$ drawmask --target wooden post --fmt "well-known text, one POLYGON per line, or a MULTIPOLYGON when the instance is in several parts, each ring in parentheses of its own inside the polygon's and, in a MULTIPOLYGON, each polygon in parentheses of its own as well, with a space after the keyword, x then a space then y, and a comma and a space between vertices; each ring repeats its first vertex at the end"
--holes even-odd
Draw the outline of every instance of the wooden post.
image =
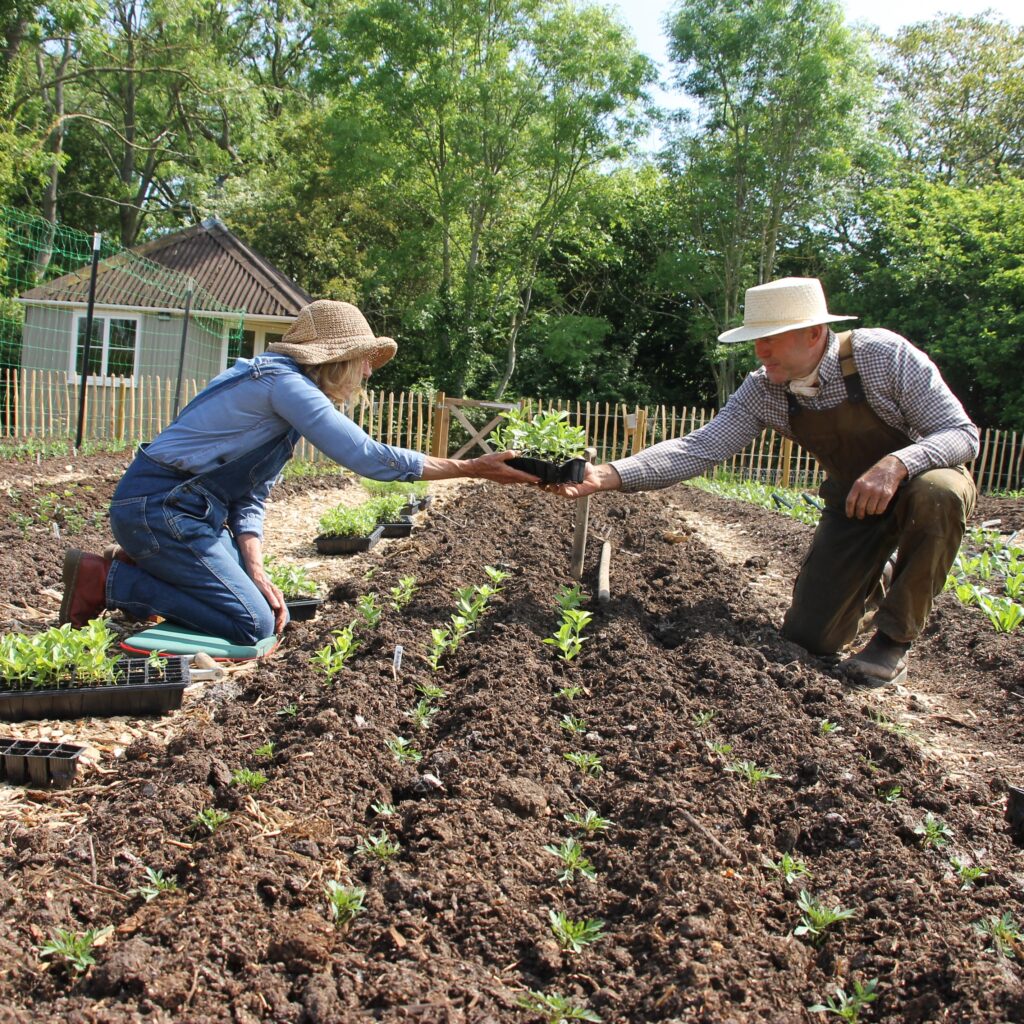
POLYGON ((430 453, 433 457, 447 458, 448 436, 450 411, 445 404, 446 396, 444 392, 438 392, 434 406, 435 413, 431 438, 430 453))
POLYGON ((647 426, 647 418, 648 416, 646 408, 637 408, 636 415, 635 426, 632 439, 631 454, 636 454, 643 450, 647 426))
POLYGON ((790 461, 792 450, 792 440, 788 438, 784 438, 782 444, 780 458, 781 456, 781 473, 780 486, 783 488, 788 488, 790 484, 791 471, 790 466, 790 461))
MULTIPOLYGON (((590 495, 576 499, 575 512, 575 522, 570 571, 571 577, 578 581, 582 579, 583 567, 587 538, 590 495)), ((589 446, 584 454, 588 465, 593 463, 597 454, 596 449, 589 446)))

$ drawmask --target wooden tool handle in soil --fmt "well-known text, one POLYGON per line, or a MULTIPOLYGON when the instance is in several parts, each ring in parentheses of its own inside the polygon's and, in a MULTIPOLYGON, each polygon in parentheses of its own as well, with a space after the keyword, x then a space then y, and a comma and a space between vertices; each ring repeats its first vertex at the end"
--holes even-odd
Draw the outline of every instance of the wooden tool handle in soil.
POLYGON ((610 572, 611 540, 606 540, 603 542, 599 565, 598 580, 598 599, 600 603, 607 603, 610 598, 610 572))
MULTIPOLYGON (((589 513, 590 495, 577 499, 576 508, 575 525, 570 572, 571 577, 577 581, 582 580, 583 566, 586 547, 589 513)), ((596 448, 586 448, 584 456, 587 463, 591 464, 597 456, 596 448)))

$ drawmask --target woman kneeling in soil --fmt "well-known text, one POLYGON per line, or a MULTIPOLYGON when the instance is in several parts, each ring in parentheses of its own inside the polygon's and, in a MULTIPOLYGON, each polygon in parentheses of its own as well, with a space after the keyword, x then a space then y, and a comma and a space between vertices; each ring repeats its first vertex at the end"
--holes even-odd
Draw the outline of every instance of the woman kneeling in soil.
POLYGON ((115 490, 110 512, 112 533, 118 543, 101 556, 72 549, 65 557, 60 622, 81 626, 105 609, 119 609, 142 620, 157 615, 191 629, 241 644, 252 644, 281 631, 288 619, 284 596, 264 572, 262 549, 264 501, 301 436, 353 473, 373 479, 406 481, 474 477, 504 483, 536 484, 538 479, 504 465, 516 452, 500 452, 469 460, 442 459, 376 442, 334 406, 349 401, 369 374, 395 356, 396 342, 374 336, 360 310, 347 303, 321 299, 303 308, 282 340, 268 346, 268 353, 236 364, 213 380, 152 443, 142 446, 115 490))

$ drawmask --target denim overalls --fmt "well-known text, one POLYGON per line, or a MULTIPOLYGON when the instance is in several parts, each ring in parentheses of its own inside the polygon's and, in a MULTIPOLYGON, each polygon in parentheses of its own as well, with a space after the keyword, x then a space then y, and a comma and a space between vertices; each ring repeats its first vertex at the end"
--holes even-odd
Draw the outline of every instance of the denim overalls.
MULTIPOLYGON (((217 636, 237 644, 252 644, 274 634, 275 616, 269 604, 245 570, 238 547, 227 526, 229 506, 250 494, 254 487, 278 476, 301 435, 293 429, 203 474, 192 474, 158 463, 141 448, 115 490, 110 511, 113 537, 136 564, 113 560, 106 582, 107 605, 143 619, 156 614, 201 633, 217 636)), ((195 398, 180 415, 216 397, 223 400, 229 391, 260 371, 257 364, 237 365, 195 398)))

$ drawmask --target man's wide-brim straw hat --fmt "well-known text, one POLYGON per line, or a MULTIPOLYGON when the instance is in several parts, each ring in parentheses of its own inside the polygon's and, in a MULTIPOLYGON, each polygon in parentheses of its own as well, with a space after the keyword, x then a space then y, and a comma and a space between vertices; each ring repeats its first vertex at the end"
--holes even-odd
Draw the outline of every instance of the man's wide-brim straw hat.
POLYGON ((304 366, 356 359, 367 359, 374 370, 382 366, 394 356, 397 350, 397 343, 389 338, 375 336, 365 318, 357 307, 349 303, 331 300, 317 300, 302 308, 295 321, 279 342, 273 342, 266 347, 268 351, 287 355, 304 366))
POLYGON ((717 337, 720 343, 733 343, 754 340, 791 330, 815 326, 826 323, 857 319, 853 316, 835 315, 828 311, 824 294, 820 281, 815 278, 785 278, 746 290, 743 326, 724 332, 717 337))

